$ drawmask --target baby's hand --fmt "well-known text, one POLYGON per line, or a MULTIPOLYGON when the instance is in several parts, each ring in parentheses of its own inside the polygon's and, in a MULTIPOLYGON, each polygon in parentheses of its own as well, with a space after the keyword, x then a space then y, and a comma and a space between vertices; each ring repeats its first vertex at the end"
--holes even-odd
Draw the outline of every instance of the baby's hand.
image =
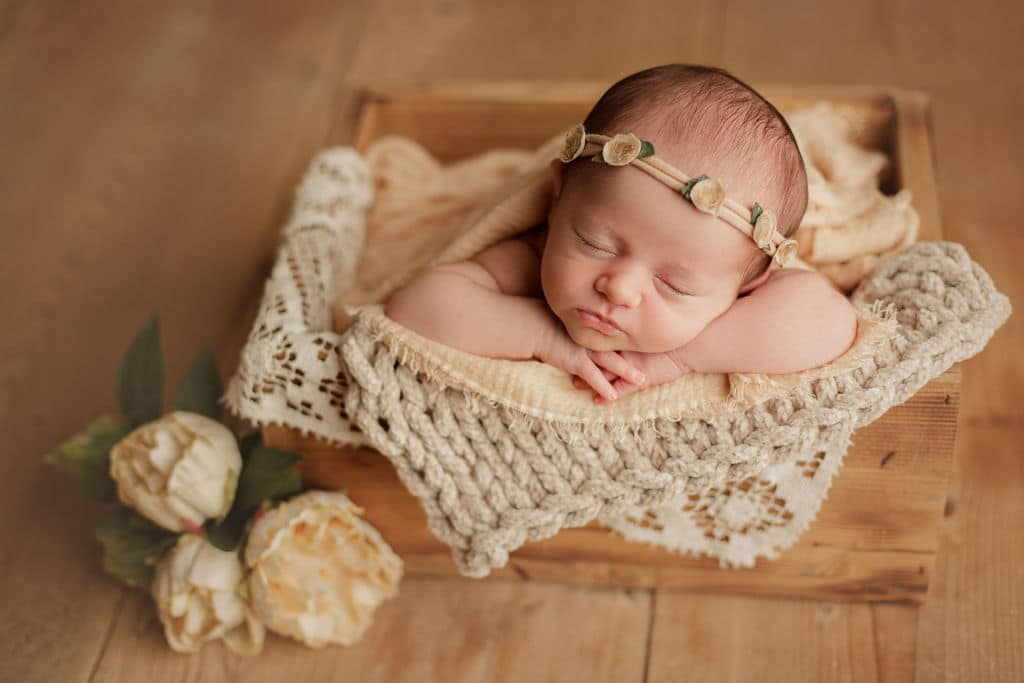
MULTIPOLYGON (((693 371, 670 352, 660 353, 643 353, 631 351, 617 351, 607 352, 589 351, 592 358, 598 357, 602 359, 601 367, 608 367, 614 363, 605 356, 620 356, 628 367, 638 369, 644 377, 644 382, 630 382, 629 375, 623 375, 612 372, 604 371, 604 379, 612 383, 612 387, 619 397, 626 396, 642 388, 651 387, 670 382, 693 371)), ((586 389, 589 385, 577 376, 573 381, 575 388, 586 389)), ((602 394, 594 398, 599 403, 609 402, 602 394)))
POLYGON ((615 352, 594 352, 576 344, 559 324, 558 328, 552 328, 534 355, 540 360, 564 370, 575 377, 575 381, 582 382, 581 388, 594 388, 596 402, 615 400, 620 395, 609 380, 619 377, 627 377, 638 384, 644 382, 644 377, 620 355, 615 352))

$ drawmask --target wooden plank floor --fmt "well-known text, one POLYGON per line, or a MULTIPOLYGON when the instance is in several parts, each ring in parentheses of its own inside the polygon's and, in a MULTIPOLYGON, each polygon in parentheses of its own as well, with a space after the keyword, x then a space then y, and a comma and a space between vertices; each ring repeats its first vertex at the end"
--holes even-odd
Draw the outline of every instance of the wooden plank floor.
POLYGON ((223 373, 232 370, 254 314, 295 183, 308 160, 326 141, 347 139, 354 87, 500 78, 613 80, 656 63, 684 61, 721 65, 752 83, 889 84, 931 91, 938 178, 947 239, 962 242, 1017 305, 1024 305, 1020 187, 1024 186, 1022 3, 890 0, 838 3, 739 0, 586 4, 452 0, 169 2, 10 0, 0 4, 0 228, 0 285, 4 330, 0 338, 0 418, 5 442, 0 464, 0 681, 350 680, 355 681, 1024 681, 1024 547, 1019 541, 1024 514, 1024 362, 1024 324, 1014 315, 980 356, 964 364, 962 422, 940 551, 928 602, 921 608, 878 606, 448 579, 406 580, 399 598, 382 607, 365 639, 353 647, 313 650, 273 637, 261 658, 237 658, 217 644, 192 657, 171 653, 145 595, 124 590, 100 571, 90 529, 105 510, 80 500, 42 461, 43 453, 101 411, 115 409, 112 377, 130 334, 154 311, 161 313, 170 377, 179 378, 191 356, 204 344, 215 348, 223 373))

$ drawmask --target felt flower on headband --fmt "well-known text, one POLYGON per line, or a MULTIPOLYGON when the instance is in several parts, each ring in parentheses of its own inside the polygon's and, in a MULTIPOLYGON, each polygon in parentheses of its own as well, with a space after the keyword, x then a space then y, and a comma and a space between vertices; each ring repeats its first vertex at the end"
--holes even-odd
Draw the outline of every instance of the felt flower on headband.
POLYGON ((561 161, 568 163, 579 157, 583 150, 586 144, 585 138, 586 134, 585 128, 582 124, 578 124, 567 133, 563 147, 559 157, 561 161))
POLYGON ((685 184, 680 190, 681 194, 690 201, 699 210, 716 216, 725 199, 725 191, 721 184, 716 180, 705 175, 701 175, 685 184))
POLYGON ((631 133, 616 135, 604 144, 602 151, 591 160, 602 161, 613 166, 625 166, 639 158, 653 155, 654 151, 653 145, 649 142, 643 141, 631 133))
POLYGON ((760 205, 756 203, 752 215, 752 221, 754 226, 752 236, 756 244, 769 255, 772 255, 776 249, 776 245, 771 241, 776 229, 776 218, 773 212, 761 210, 760 205))
POLYGON ((773 258, 774 262, 780 267, 785 267, 786 263, 796 255, 798 247, 798 243, 792 239, 785 239, 778 245, 773 258))

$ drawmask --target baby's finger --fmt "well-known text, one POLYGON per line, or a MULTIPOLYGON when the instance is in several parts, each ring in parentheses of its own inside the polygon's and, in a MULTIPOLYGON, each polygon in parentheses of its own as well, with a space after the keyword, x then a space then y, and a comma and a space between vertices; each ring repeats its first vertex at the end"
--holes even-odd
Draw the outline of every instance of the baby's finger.
POLYGON ((618 396, 611 383, 596 365, 590 364, 590 366, 580 370, 580 377, 601 396, 609 400, 615 400, 618 396))
POLYGON ((611 351, 592 351, 590 354, 591 359, 600 366, 612 372, 619 377, 637 384, 642 384, 645 379, 644 374, 638 369, 633 366, 624 358, 618 353, 611 351))
MULTIPOLYGON (((579 376, 573 375, 573 386, 579 389, 586 389, 591 386, 579 376)), ((604 377, 611 382, 619 378, 618 376, 611 372, 604 370, 602 370, 604 377)))
MULTIPOLYGON (((644 387, 637 384, 625 381, 626 380, 619 379, 613 383, 613 389, 617 392, 620 399, 638 391, 644 387)), ((610 403, 602 397, 597 397, 597 402, 600 403, 610 403)))
POLYGON ((642 388, 640 385, 619 380, 613 383, 613 387, 617 392, 620 398, 629 395, 638 391, 642 388))

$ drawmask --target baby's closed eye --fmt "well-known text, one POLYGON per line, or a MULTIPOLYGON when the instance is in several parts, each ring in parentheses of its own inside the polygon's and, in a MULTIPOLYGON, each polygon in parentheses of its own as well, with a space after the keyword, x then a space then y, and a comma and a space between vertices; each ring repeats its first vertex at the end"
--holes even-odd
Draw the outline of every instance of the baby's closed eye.
MULTIPOLYGON (((676 297, 683 297, 694 296, 687 286, 677 282, 671 276, 663 275, 655 276, 655 281, 659 284, 661 289, 676 297)), ((603 246, 596 240, 584 236, 578 232, 574 231, 575 237, 583 248, 588 251, 602 255, 611 256, 617 255, 613 248, 603 246)))

